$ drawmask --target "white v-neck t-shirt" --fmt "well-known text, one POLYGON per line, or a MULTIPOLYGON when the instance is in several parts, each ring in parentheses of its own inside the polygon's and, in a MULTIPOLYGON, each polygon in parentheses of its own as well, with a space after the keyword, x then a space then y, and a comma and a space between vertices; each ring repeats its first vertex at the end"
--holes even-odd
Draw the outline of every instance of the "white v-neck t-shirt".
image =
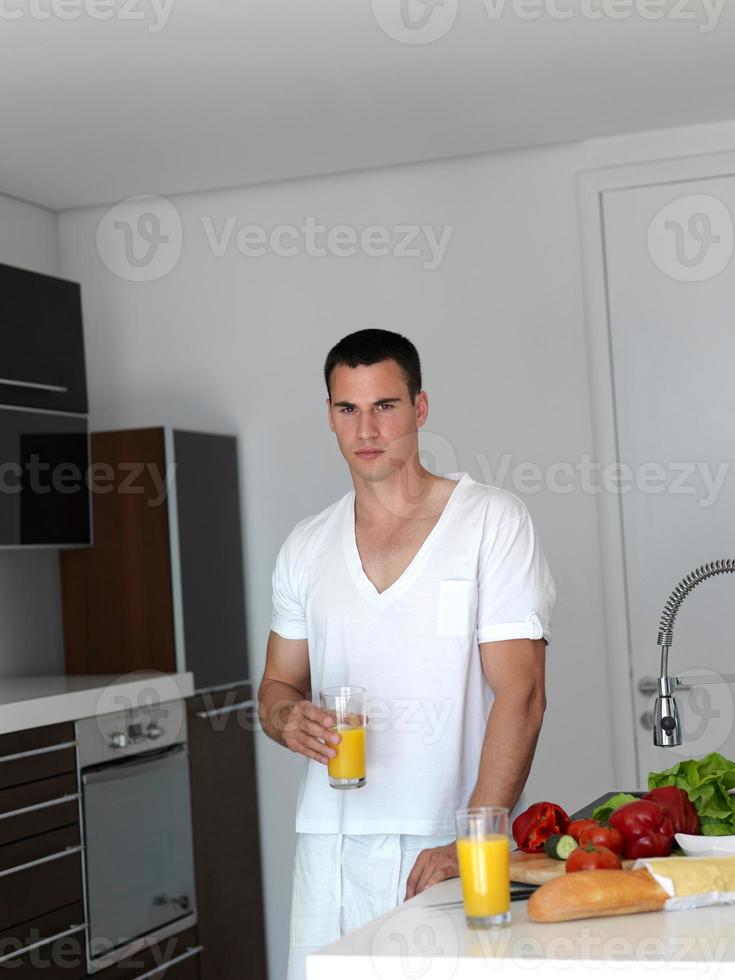
POLYGON ((483 673, 479 649, 481 643, 515 638, 550 639, 550 618, 557 591, 525 504, 508 491, 475 482, 466 472, 445 475, 458 481, 439 519, 405 571, 390 587, 380 594, 362 569, 355 536, 354 490, 318 514, 298 523, 280 549, 273 574, 273 631, 288 639, 307 639, 314 703, 321 688, 351 684, 366 688, 367 783, 363 788, 346 791, 329 788, 326 765, 307 758, 297 800, 296 831, 301 833, 396 834, 432 835, 454 832, 454 811, 467 805, 477 779, 483 738, 494 695, 483 673))

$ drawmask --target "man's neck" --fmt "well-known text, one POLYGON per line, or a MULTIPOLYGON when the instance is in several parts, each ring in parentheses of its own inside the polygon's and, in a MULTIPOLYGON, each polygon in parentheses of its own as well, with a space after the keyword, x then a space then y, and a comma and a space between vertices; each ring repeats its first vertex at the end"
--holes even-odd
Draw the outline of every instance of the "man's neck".
POLYGON ((430 515, 433 510, 437 485, 444 482, 442 478, 431 473, 422 466, 417 463, 406 465, 384 480, 370 481, 353 476, 353 482, 355 489, 355 510, 357 520, 362 524, 374 526, 387 525, 406 519, 430 515))

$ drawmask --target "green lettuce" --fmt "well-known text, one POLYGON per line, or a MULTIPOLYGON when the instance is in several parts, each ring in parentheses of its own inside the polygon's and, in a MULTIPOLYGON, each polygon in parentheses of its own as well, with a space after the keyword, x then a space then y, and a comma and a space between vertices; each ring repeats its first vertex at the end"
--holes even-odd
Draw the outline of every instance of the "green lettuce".
POLYGON ((735 788, 735 763, 714 752, 701 759, 685 760, 659 773, 649 773, 648 780, 649 789, 672 785, 679 787, 685 791, 699 814, 702 834, 710 836, 735 834, 735 797, 728 792, 735 788))
POLYGON ((598 820, 602 823, 607 823, 613 811, 627 803, 636 801, 637 797, 627 793, 622 792, 612 796, 602 804, 596 807, 592 812, 592 819, 598 820))

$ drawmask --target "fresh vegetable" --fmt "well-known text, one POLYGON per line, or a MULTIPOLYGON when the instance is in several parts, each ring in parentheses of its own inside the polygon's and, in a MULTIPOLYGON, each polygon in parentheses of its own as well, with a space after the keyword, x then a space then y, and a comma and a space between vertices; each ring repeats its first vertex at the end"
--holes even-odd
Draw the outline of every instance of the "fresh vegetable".
POLYGON ((578 845, 574 837, 568 834, 557 835, 550 836, 545 844, 544 849, 548 857, 560 860, 566 860, 578 845))
POLYGON ((619 830, 614 827, 609 826, 605 827, 601 826, 597 826, 583 830, 579 838, 580 847, 589 845, 605 847, 619 855, 623 852, 623 837, 619 830))
POLYGON ((599 827, 598 821, 594 819, 582 818, 570 822, 566 832, 579 842, 580 836, 583 831, 589 828, 599 827))
POLYGON ((691 803, 687 794, 683 789, 673 785, 654 788, 644 795, 642 799, 649 799, 657 802, 668 815, 672 822, 674 833, 700 834, 700 820, 695 806, 691 803))
POLYGON ((610 818, 610 825, 620 832, 623 838, 623 857, 628 858, 635 858, 661 856, 667 856, 671 854, 674 837, 674 832, 671 819, 661 806, 653 800, 637 800, 625 804, 614 811, 610 818))
POLYGON ((589 845, 577 847, 569 857, 566 863, 566 873, 581 871, 622 869, 622 864, 619 856, 606 848, 589 845))
POLYGON ((735 788, 735 763, 714 752, 701 759, 685 760, 670 768, 659 773, 648 773, 648 790, 666 786, 676 786, 685 791, 699 815, 701 833, 705 835, 735 835, 735 796, 729 796, 729 790, 735 788))
POLYGON ((601 823, 607 823, 612 813, 621 806, 634 801, 639 798, 629 793, 620 792, 614 795, 593 810, 593 818, 601 823))
POLYGON ((569 816, 561 807, 556 804, 548 802, 540 802, 532 805, 516 817, 512 826, 512 833, 518 847, 525 852, 535 852, 542 851, 548 838, 554 834, 565 834, 569 821, 569 816))

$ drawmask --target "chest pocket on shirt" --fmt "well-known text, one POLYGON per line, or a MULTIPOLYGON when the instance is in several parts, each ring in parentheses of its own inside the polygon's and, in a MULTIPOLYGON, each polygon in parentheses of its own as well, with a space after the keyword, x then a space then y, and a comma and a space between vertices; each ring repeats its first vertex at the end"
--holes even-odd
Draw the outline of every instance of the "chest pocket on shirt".
POLYGON ((476 624, 477 604, 477 584, 475 580, 457 579, 445 579, 440 583, 436 627, 438 636, 468 636, 474 629, 476 624))

